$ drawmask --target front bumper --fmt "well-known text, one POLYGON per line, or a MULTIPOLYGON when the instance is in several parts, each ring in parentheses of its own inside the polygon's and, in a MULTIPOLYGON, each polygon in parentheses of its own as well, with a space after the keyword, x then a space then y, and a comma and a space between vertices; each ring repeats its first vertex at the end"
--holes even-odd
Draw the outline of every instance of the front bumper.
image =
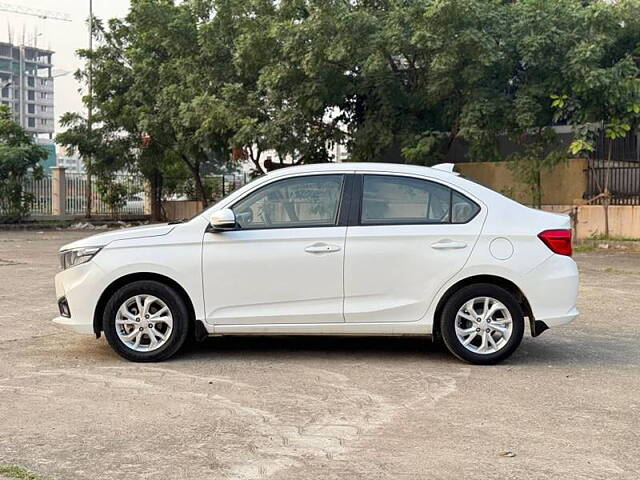
POLYGON ((83 334, 94 334, 93 325, 94 314, 104 279, 104 275, 102 271, 93 261, 78 265, 58 273, 55 278, 56 298, 58 302, 65 297, 71 316, 59 316, 53 319, 53 323, 83 334))
POLYGON ((58 316, 52 320, 55 324, 80 334, 94 334, 92 322, 88 324, 82 321, 79 322, 74 319, 62 316, 58 316))

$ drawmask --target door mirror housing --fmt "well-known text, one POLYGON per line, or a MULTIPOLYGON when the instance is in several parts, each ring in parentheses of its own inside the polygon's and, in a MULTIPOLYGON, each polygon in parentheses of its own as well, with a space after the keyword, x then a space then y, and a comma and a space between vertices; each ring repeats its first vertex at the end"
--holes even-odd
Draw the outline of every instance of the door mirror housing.
POLYGON ((224 208, 213 213, 209 220, 211 231, 216 232, 235 230, 237 226, 236 218, 234 212, 228 208, 224 208))

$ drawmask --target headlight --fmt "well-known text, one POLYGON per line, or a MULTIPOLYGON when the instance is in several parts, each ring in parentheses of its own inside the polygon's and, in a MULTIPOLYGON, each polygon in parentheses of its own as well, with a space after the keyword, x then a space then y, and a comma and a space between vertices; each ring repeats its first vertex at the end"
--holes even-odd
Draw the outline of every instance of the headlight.
POLYGON ((102 247, 82 247, 63 251, 59 253, 59 257, 61 268, 65 270, 71 267, 85 263, 89 261, 100 251, 102 247))

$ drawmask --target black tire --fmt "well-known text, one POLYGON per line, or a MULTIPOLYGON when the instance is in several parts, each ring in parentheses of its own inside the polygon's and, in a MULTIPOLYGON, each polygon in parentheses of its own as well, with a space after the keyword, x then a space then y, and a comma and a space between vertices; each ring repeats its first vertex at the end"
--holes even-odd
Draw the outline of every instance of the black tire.
POLYGON ((458 358, 468 363, 485 365, 498 363, 509 357, 521 343, 524 332, 524 316, 520 305, 511 293, 500 287, 490 284, 474 284, 462 288, 450 297, 444 307, 440 321, 440 330, 442 338, 448 350, 458 358), (513 330, 511 336, 504 346, 494 353, 485 354, 473 352, 465 347, 457 337, 455 329, 455 324, 457 313, 464 304, 477 297, 491 297, 504 304, 511 316, 513 324, 513 330))
POLYGON ((107 302, 103 314, 103 330, 108 342, 115 352, 126 359, 135 362, 158 362, 167 359, 177 353, 184 344, 189 332, 189 316, 187 308, 181 296, 172 288, 160 282, 150 280, 134 281, 118 289, 107 302), (145 294, 152 295, 164 302, 169 309, 173 318, 173 327, 166 343, 155 350, 144 352, 137 351, 127 346, 119 337, 116 330, 116 317, 118 310, 123 303, 132 297, 145 294))

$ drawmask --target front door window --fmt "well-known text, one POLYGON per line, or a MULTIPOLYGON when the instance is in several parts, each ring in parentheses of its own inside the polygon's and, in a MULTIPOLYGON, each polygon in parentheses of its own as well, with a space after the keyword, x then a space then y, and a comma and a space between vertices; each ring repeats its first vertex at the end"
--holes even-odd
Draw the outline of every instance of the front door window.
POLYGON ((232 207, 239 226, 243 229, 260 229, 310 227, 333 226, 337 224, 338 213, 343 184, 343 175, 314 175, 291 178, 274 182, 250 194, 232 207))

